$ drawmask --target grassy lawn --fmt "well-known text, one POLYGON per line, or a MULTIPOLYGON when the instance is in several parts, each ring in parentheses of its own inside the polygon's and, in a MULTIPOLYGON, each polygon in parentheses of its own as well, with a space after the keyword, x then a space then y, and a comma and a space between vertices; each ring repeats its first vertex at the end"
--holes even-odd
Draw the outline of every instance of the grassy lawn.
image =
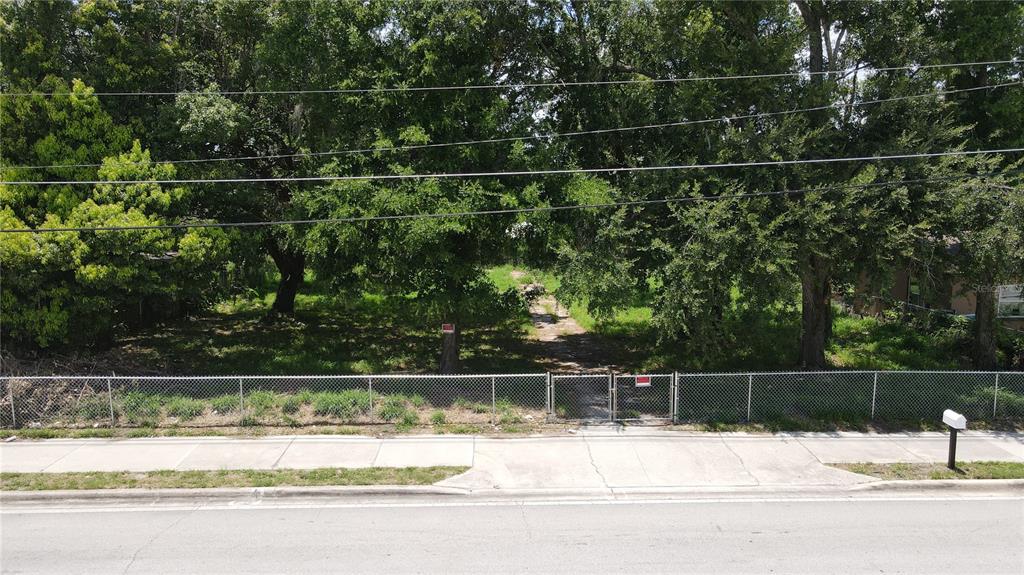
MULTIPOLYGON (((207 374, 346 374, 436 371, 441 341, 438 325, 441 321, 412 298, 369 293, 331 294, 328 287, 309 280, 296 298, 295 317, 266 320, 274 297, 271 289, 223 302, 203 316, 165 325, 123 338, 119 347, 93 358, 120 373, 207 374)), ((494 309, 483 310, 463 324, 462 353, 465 372, 536 371, 536 367, 521 343, 529 329, 528 318, 521 314, 510 314, 495 304, 494 309)))
POLYGON ((990 462, 971 462, 958 464, 958 471, 949 470, 944 464, 930 463, 896 463, 886 464, 864 463, 836 464, 832 466, 856 473, 872 476, 887 480, 961 479, 1024 479, 1024 463, 1008 462, 990 462))
MULTIPOLYGON (((53 370, 101 373, 170 375, 423 373, 436 371, 440 352, 439 318, 412 296, 338 291, 310 276, 297 297, 295 318, 268 319, 274 288, 272 281, 243 297, 225 300, 201 316, 148 329, 121 339, 117 347, 104 352, 83 352, 79 361, 56 360, 53 370)), ((652 293, 607 317, 596 318, 582 301, 571 304, 569 312, 600 348, 608 350, 610 361, 634 371, 768 371, 792 369, 798 365, 800 310, 795 298, 765 306, 753 306, 734 288, 731 301, 723 310, 721 329, 716 337, 698 336, 666 344, 652 318, 652 293)), ((851 317, 837 312, 827 358, 834 367, 845 369, 957 369, 969 364, 966 343, 969 337, 967 323, 955 319, 931 322, 851 317)), ((561 283, 551 271, 523 268, 524 277, 512 278, 513 265, 501 265, 486 270, 495 294, 493 305, 482 306, 463 322, 462 345, 463 372, 472 373, 542 372, 547 349, 528 337, 532 326, 525 310, 501 305, 501 294, 523 283, 540 283, 556 295, 561 283)))
POLYGON ((182 471, 167 470, 139 473, 129 472, 31 473, 0 473, 0 490, 11 491, 65 490, 134 488, 150 489, 163 488, 267 487, 286 486, 354 486, 377 485, 429 485, 466 471, 468 467, 419 467, 393 468, 375 467, 354 469, 326 468, 307 470, 250 470, 182 471))

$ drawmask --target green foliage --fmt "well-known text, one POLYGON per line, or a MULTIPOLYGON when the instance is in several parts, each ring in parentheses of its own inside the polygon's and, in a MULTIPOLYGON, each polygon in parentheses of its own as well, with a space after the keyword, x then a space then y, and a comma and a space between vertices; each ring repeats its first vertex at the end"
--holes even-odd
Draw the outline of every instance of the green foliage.
POLYGON ((440 410, 436 410, 430 414, 430 421, 432 425, 438 426, 443 425, 447 423, 447 418, 445 412, 440 410))
POLYGON ((232 394, 226 394, 209 399, 209 402, 211 409, 219 414, 226 414, 240 410, 240 400, 239 396, 232 394))
POLYGON ((266 390, 258 390, 250 393, 245 396, 245 406, 247 411, 257 415, 262 414, 273 408, 276 402, 276 397, 274 393, 266 390))
POLYGON ((123 396, 120 400, 119 411, 121 415, 131 423, 139 424, 152 421, 160 416, 161 412, 162 400, 160 396, 145 393, 136 391, 130 391, 123 396))
POLYGON ((167 413, 169 416, 176 417, 182 420, 187 420, 192 419, 202 414, 206 406, 204 402, 197 399, 177 396, 170 399, 167 403, 167 413))
POLYGON ((295 414, 300 410, 301 406, 307 403, 299 395, 287 395, 280 398, 281 411, 285 414, 295 414))
POLYGON ((371 400, 369 390, 349 389, 338 392, 322 392, 314 394, 312 401, 314 411, 317 415, 328 416, 343 419, 351 419, 369 411, 371 400))
POLYGON ((385 421, 391 421, 400 420, 408 411, 409 400, 403 395, 395 394, 397 395, 388 395, 381 398, 377 412, 378 416, 385 421))
POLYGON ((93 394, 82 398, 75 406, 74 411, 77 418, 88 421, 103 420, 109 420, 110 416, 110 407, 107 397, 103 395, 93 394))

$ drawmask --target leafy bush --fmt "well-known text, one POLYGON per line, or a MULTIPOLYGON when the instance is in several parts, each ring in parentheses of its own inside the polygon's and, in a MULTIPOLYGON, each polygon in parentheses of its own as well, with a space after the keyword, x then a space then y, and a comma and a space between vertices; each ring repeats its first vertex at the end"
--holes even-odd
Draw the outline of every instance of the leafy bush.
POLYGON ((382 397, 378 411, 379 417, 385 421, 394 421, 403 417, 408 411, 407 407, 408 401, 403 395, 390 395, 382 397))
POLYGON ((296 395, 287 395, 282 398, 281 403, 281 409, 284 414, 292 414, 297 413, 303 404, 302 398, 296 395))
POLYGON ((338 392, 322 392, 314 395, 312 401, 314 411, 317 415, 330 416, 347 419, 368 411, 370 407, 370 391, 354 389, 338 392))
POLYGON ((205 407, 204 403, 200 400, 177 396, 168 401, 167 410, 168 415, 185 420, 191 419, 200 415, 203 411, 205 407))
POLYGON ((275 403, 275 394, 269 391, 261 390, 256 390, 245 396, 245 405, 248 410, 256 414, 263 414, 272 408, 275 403))
POLYGON ((444 412, 440 410, 438 410, 431 413, 430 420, 433 425, 444 425, 446 422, 446 416, 444 412))
POLYGON ((160 396, 136 391, 132 391, 125 394, 120 403, 120 410, 123 415, 129 422, 138 423, 151 420, 160 416, 162 399, 160 396))
POLYGON ((225 395, 215 397, 209 400, 211 408, 219 414, 224 414, 239 410, 239 397, 233 394, 227 394, 225 395))
POLYGON ((406 410, 401 416, 397 425, 403 428, 413 427, 419 423, 419 419, 416 412, 406 410))
POLYGON ((94 420, 109 419, 110 415, 109 399, 104 395, 91 395, 82 398, 74 408, 74 413, 76 417, 84 420, 94 420))

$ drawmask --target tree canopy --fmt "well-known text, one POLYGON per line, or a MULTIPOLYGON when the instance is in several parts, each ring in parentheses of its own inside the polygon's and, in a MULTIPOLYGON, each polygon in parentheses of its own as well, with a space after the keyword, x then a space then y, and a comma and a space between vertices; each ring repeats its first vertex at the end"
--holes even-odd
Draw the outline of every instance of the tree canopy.
POLYGON ((19 343, 43 347, 107 341, 125 329, 187 314, 215 302, 245 270, 272 263, 279 275, 274 312, 289 315, 306 274, 312 272, 340 291, 376 290, 416 296, 438 320, 462 325, 479 303, 498 297, 484 273, 513 249, 562 277, 560 296, 605 316, 639 298, 650 298, 663 343, 709 354, 723 348, 725 309, 799 301, 802 319, 799 363, 810 368, 824 367, 834 296, 868 277, 881 284, 896 270, 933 262, 978 296, 976 361, 985 368, 994 366, 992 286, 1024 276, 1019 153, 756 166, 734 164, 1014 148, 1024 144, 1024 5, 1015 2, 911 3, 817 0, 738 2, 652 0, 580 1, 353 1, 56 0, 0 4, 0 139, 0 171, 4 182, 101 181, 97 184, 0 185, 0 229, 366 218, 609 203, 628 205, 568 210, 225 229, 176 227, 128 231, 0 234, 5 289, 0 305, 4 325, 19 343), (302 177, 493 172, 729 164, 729 167, 662 171, 354 181, 296 181, 302 177), (287 179, 235 184, 122 184, 126 180, 287 179))

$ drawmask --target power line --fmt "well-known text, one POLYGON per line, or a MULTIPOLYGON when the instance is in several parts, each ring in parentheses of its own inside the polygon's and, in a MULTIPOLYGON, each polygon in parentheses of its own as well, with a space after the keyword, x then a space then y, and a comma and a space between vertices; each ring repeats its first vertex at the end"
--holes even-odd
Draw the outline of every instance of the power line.
MULTIPOLYGON (((177 160, 163 160, 155 162, 128 162, 121 165, 145 165, 153 163, 187 164, 213 162, 240 161, 285 158, 316 157, 385 152, 391 152, 457 146, 550 139, 555 138, 675 127, 713 123, 726 123, 734 121, 817 111, 839 108, 856 107, 891 102, 1014 86, 1024 85, 1024 80, 970 88, 945 90, 849 103, 836 102, 828 105, 779 111, 727 116, 723 117, 601 129, 472 140, 371 148, 363 148, 329 151, 292 153, 177 160)), ((79 164, 6 166, 12 169, 49 169, 101 167, 103 163, 83 163, 79 164)))
MULTIPOLYGON (((0 229, 0 233, 47 233, 64 232, 166 230, 200 228, 254 228, 284 225, 305 225, 323 223, 351 223, 419 219, 433 219, 457 217, 502 215, 635 206, 674 203, 712 201, 790 195, 819 192, 823 193, 846 189, 865 189, 877 187, 948 181, 972 178, 983 178, 1000 174, 994 172, 983 174, 966 174, 928 178, 908 179, 860 184, 849 184, 775 191, 701 196, 688 196, 657 199, 521 208, 451 212, 348 217, 342 218, 323 218, 237 222, 202 222, 129 226, 74 227, 8 229, 0 229)), ((1008 176, 1024 170, 1014 170, 1001 173, 1008 176)))
MULTIPOLYGON (((678 83, 704 81, 765 79, 855 73, 866 71, 876 72, 931 69, 1009 64, 1016 64, 1021 61, 1015 59, 916 65, 871 68, 853 67, 840 70, 813 72, 787 72, 779 73, 669 78, 653 78, 626 80, 580 81, 566 82, 537 82, 406 87, 400 86, 365 88, 338 88, 271 90, 226 90, 190 91, 93 92, 94 96, 111 97, 141 97, 189 95, 288 95, 311 94, 354 94, 472 90, 515 89, 560 87, 678 83)), ((73 92, 9 92, 0 96, 20 97, 33 96, 53 97, 71 95, 73 92)))
POLYGON ((340 176, 290 176, 259 178, 179 179, 173 180, 74 180, 18 181, 0 182, 0 185, 22 186, 45 185, 102 185, 174 184, 301 182, 311 182, 391 180, 502 177, 572 174, 667 171, 682 170, 755 167, 863 161, 893 160, 1023 152, 1024 148, 1008 148, 1005 149, 953 151, 882 156, 869 156, 748 162, 736 162, 709 164, 692 164, 607 168, 570 168, 497 172, 476 172, 454 173, 364 175, 340 176))

